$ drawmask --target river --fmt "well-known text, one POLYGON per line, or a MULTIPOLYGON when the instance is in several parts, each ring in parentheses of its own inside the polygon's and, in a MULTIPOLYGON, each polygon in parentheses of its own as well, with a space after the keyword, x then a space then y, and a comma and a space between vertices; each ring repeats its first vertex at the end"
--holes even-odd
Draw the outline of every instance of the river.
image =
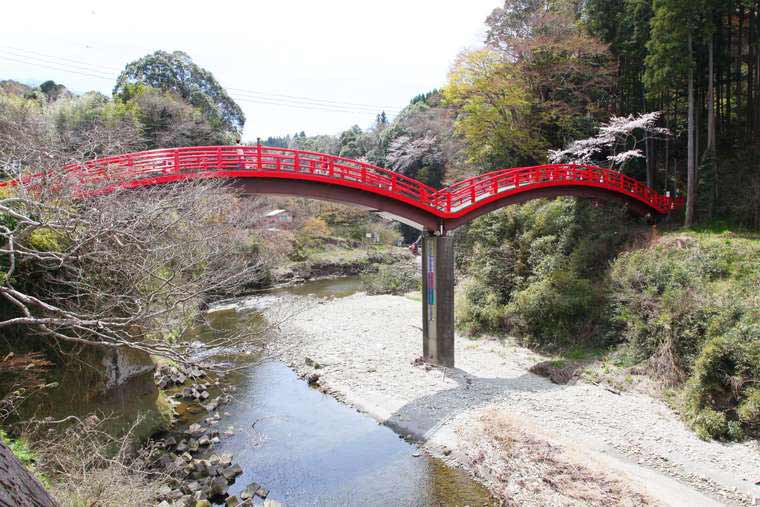
MULTIPOLYGON (((257 361, 257 357, 224 349, 214 359, 237 365, 240 369, 223 379, 226 384, 235 386, 234 401, 225 407, 220 429, 232 431, 212 451, 218 454, 229 451, 244 472, 229 489, 229 494, 237 494, 251 482, 259 483, 270 490, 269 498, 291 505, 381 505, 385 506, 490 505, 492 501, 488 491, 465 473, 427 455, 385 426, 309 386, 284 364, 274 360, 257 361)), ((111 391, 107 396, 85 402, 70 389, 65 389, 67 402, 61 406, 61 398, 55 398, 58 411, 67 410, 82 414, 94 410, 107 411, 124 423, 140 410, 145 412, 151 401, 151 391, 140 379, 111 391)), ((214 331, 198 329, 199 337, 258 323, 262 318, 256 309, 259 296, 211 310, 210 321, 214 331)), ((357 277, 310 282, 285 289, 276 289, 269 294, 293 293, 315 297, 346 297, 360 289, 357 277)), ((186 425, 201 418, 203 413, 185 413, 180 423, 186 425)))

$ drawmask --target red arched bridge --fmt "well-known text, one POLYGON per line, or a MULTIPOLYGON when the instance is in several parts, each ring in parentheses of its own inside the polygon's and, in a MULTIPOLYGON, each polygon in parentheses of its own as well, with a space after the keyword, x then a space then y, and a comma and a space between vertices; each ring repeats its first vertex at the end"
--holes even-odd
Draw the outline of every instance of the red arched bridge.
POLYGON ((34 174, 15 181, 0 182, 0 187, 21 184, 30 188, 49 180, 52 185, 65 185, 81 196, 105 193, 120 189, 144 187, 192 179, 224 178, 241 187, 244 192, 292 195, 344 202, 366 207, 424 230, 422 266, 423 282, 423 348, 425 359, 446 366, 454 366, 453 290, 454 284, 453 243, 447 233, 483 214, 502 207, 536 198, 568 195, 622 201, 635 213, 649 216, 665 215, 682 203, 682 199, 662 195, 636 180, 609 169, 586 165, 562 164, 497 170, 460 181, 442 189, 436 189, 404 175, 363 162, 326 154, 256 145, 244 146, 184 147, 131 153, 67 165, 55 174, 34 174))

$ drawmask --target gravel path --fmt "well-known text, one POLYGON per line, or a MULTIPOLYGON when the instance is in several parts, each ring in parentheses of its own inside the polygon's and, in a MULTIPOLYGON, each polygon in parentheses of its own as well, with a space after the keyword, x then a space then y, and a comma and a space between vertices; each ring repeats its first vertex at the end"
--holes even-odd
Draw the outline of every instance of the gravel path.
POLYGON ((366 412, 405 435, 409 435, 423 442, 427 450, 467 469, 501 495, 523 505, 619 504, 708 505, 760 505, 760 447, 758 443, 730 444, 700 441, 663 402, 639 393, 616 394, 589 383, 558 386, 527 371, 529 367, 545 358, 520 347, 491 340, 470 340, 457 336, 456 351, 457 368, 444 370, 412 364, 421 355, 420 304, 404 297, 356 295, 341 299, 318 302, 281 326, 282 338, 271 346, 294 368, 304 374, 318 373, 321 386, 337 397, 366 412), (597 484, 612 484, 611 489, 579 493, 566 484, 569 493, 546 477, 542 484, 526 483, 515 460, 523 460, 522 469, 534 468, 544 475, 579 466, 589 475, 584 479, 568 474, 568 482, 577 485, 594 477, 597 484), (536 455, 551 456, 555 468, 545 469, 547 460, 536 455), (536 451, 543 444, 549 451, 536 451), (308 365, 314 360, 321 368, 308 365))

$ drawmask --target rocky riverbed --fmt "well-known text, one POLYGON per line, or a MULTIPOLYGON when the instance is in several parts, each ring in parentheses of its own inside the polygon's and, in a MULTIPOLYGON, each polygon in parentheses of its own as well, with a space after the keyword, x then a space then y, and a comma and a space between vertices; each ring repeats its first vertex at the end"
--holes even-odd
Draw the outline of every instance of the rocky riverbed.
POLYGON ((218 379, 212 380, 201 366, 178 366, 161 365, 155 371, 154 378, 157 386, 173 396, 176 415, 205 410, 208 414, 182 430, 169 432, 153 441, 155 468, 171 478, 168 485, 164 486, 156 499, 159 507, 202 507, 217 503, 223 503, 229 507, 252 505, 256 497, 264 499, 267 506, 275 507, 282 504, 272 500, 266 500, 269 492, 265 487, 255 482, 248 483, 238 495, 228 495, 228 488, 243 472, 241 465, 234 462, 232 453, 214 453, 214 448, 221 443, 222 438, 234 435, 234 427, 223 425, 224 419, 231 414, 221 410, 231 402, 235 386, 229 385, 218 379), (215 391, 219 394, 212 398, 211 391, 215 391))
POLYGON ((271 353, 280 356, 299 373, 343 401, 367 412, 403 435, 417 439, 424 450, 470 472, 509 505, 756 505, 760 496, 760 448, 757 443, 730 444, 703 441, 697 438, 662 401, 640 393, 619 392, 581 381, 562 386, 529 372, 531 367, 547 359, 508 342, 456 338, 457 369, 437 369, 416 361, 421 352, 419 303, 402 297, 357 295, 313 305, 283 324, 280 338, 271 343, 271 353))

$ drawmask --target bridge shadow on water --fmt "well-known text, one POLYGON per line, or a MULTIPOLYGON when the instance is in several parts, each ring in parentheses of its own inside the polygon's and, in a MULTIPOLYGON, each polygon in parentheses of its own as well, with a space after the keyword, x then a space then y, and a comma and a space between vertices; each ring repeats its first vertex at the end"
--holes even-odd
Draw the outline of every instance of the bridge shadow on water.
MULTIPOLYGON (((522 373, 515 372, 516 376, 492 377, 479 377, 459 368, 445 368, 445 378, 455 381, 458 386, 419 397, 399 408, 383 423, 403 435, 409 435, 418 440, 426 440, 441 426, 463 412, 483 407, 496 402, 506 400, 519 393, 550 391, 566 387, 553 383, 547 379, 528 372, 522 373)), ((443 370, 434 370, 442 375, 443 370)))

